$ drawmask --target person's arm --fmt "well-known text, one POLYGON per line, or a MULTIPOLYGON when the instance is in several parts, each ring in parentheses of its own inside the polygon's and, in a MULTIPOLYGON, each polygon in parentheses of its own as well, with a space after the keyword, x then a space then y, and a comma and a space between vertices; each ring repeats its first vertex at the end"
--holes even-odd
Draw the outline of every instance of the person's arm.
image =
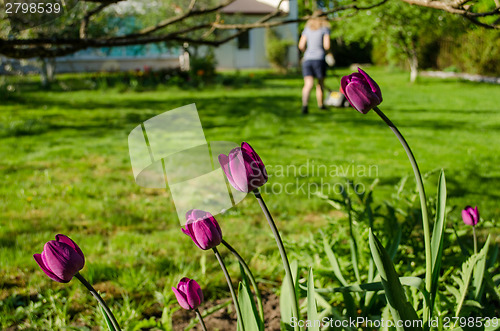
POLYGON ((330 49, 330 35, 329 33, 325 33, 323 36, 323 47, 325 51, 329 51, 330 49))
POLYGON ((299 41, 298 46, 299 50, 303 52, 305 51, 306 47, 307 39, 306 41, 306 37, 303 33, 299 41))

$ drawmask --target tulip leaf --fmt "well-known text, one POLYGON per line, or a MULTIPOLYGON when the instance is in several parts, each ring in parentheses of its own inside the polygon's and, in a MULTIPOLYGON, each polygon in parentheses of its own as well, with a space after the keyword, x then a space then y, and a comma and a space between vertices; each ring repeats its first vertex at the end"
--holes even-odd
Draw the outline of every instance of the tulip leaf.
POLYGON ((109 317, 105 311, 101 304, 99 304, 99 306, 100 310, 103 315, 107 326, 110 331, 118 331, 120 330, 116 330, 111 321, 109 317))
POLYGON ((349 285, 343 276, 337 259, 326 237, 327 236, 323 236, 323 240, 324 248, 326 254, 329 260, 332 267, 334 273, 336 277, 344 287, 349 285))
MULTIPOLYGON (((292 295, 296 295, 296 293, 290 294, 287 277, 283 281, 281 288, 280 301, 280 306, 281 320, 287 327, 291 323, 293 315, 292 303, 291 302, 292 295)), ((295 285, 295 290, 297 291, 298 284, 297 280, 298 268, 298 262, 295 260, 290 263, 290 267, 293 281, 295 285)), ((295 316, 298 320, 300 316, 295 316)))
POLYGON ((438 183, 438 188, 436 210, 436 219, 433 230, 431 244, 432 267, 431 286, 431 297, 430 310, 432 314, 440 274, 442 257, 444 247, 444 235, 446 224, 446 215, 445 211, 446 203, 446 184, 444 171, 442 169, 438 183))
MULTIPOLYGON (((238 288, 238 302, 240 307, 243 325, 246 330, 261 330, 258 321, 259 317, 253 301, 251 292, 249 291, 249 287, 240 282, 238 288)), ((238 325, 237 330, 240 331, 239 322, 238 325)))
POLYGON ((243 317, 243 322, 246 330, 255 330, 264 331, 264 322, 260 317, 258 313, 257 306, 250 288, 250 283, 248 277, 245 272, 243 266, 239 262, 241 276, 242 278, 242 283, 244 290, 242 293, 239 289, 238 295, 238 299, 243 317), (247 306, 250 305, 251 313, 255 318, 251 319, 256 321, 258 325, 258 329, 254 329, 255 325, 253 322, 245 321, 249 319, 246 315, 248 313, 243 306, 247 306), (241 302, 243 299, 244 303, 241 302))
MULTIPOLYGON (((485 270, 485 261, 487 254, 491 237, 489 235, 485 244, 479 253, 473 255, 462 264, 462 268, 459 272, 460 277, 452 276, 452 278, 458 285, 458 290, 452 290, 447 287, 450 292, 455 295, 457 304, 455 313, 455 317, 459 317, 462 308, 465 302, 469 292, 469 286, 472 278, 473 286, 481 289, 483 282, 485 270), (478 262, 484 260, 484 262, 478 262)), ((480 290, 476 293, 479 294, 480 290)))
POLYGON ((483 283, 486 267, 486 262, 489 248, 490 240, 490 236, 488 236, 487 240, 481 251, 479 252, 477 261, 474 270, 472 282, 474 290, 474 297, 476 301, 480 301, 481 296, 483 287, 483 283))
POLYGON ((307 317, 309 322, 308 331, 320 331, 319 321, 320 321, 317 309, 315 294, 314 284, 313 269, 310 267, 307 288, 307 317))
MULTIPOLYGON (((316 289, 315 291, 318 293, 324 293, 347 292, 372 292, 383 291, 384 289, 382 282, 369 282, 371 283, 360 284, 356 284, 345 287, 341 287, 326 289, 316 289)), ((425 295, 425 285, 424 280, 418 277, 401 277, 399 278, 401 285, 413 287, 421 291, 425 295)), ((301 289, 308 290, 301 285, 300 285, 301 289)))
POLYGON ((392 315, 398 330, 420 330, 422 329, 414 326, 405 328, 397 325, 404 325, 404 321, 414 321, 419 319, 412 305, 407 300, 405 293, 390 257, 382 245, 370 229, 369 236, 369 245, 375 264, 380 275, 382 284, 385 291, 385 295, 392 315))

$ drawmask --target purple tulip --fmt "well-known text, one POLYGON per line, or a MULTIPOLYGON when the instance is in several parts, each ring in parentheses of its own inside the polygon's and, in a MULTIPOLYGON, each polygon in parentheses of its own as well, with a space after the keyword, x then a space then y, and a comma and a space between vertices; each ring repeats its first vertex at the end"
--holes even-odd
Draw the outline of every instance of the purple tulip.
POLYGON ((55 236, 56 240, 50 241, 45 244, 41 254, 34 254, 33 256, 35 260, 44 272, 52 279, 57 282, 66 283, 70 281, 76 273, 84 267, 85 262, 84 255, 76 243, 68 237, 61 234, 55 236))
POLYGON ((259 156, 251 146, 244 141, 241 146, 233 149, 228 155, 220 154, 218 158, 222 168, 232 186, 239 191, 247 193, 259 188, 267 182, 268 176, 264 164, 259 156))
POLYGON ((180 281, 176 288, 172 287, 174 293, 180 306, 187 310, 193 310, 199 307, 203 300, 203 294, 200 285, 194 280, 184 277, 180 281))
POLYGON ((474 226, 478 223, 480 218, 479 214, 478 207, 473 208, 470 206, 466 206, 464 210, 462 210, 462 218, 465 224, 468 225, 474 226))
POLYGON ((382 97, 380 88, 374 80, 360 68, 358 68, 358 73, 353 73, 350 75, 342 77, 341 82, 341 91, 346 97, 350 103, 355 109, 364 114, 378 105, 382 102, 382 97))
POLYGON ((196 209, 186 212, 186 229, 181 228, 182 232, 190 237, 199 248, 206 250, 216 247, 222 242, 222 234, 220 226, 214 217, 208 212, 196 209))

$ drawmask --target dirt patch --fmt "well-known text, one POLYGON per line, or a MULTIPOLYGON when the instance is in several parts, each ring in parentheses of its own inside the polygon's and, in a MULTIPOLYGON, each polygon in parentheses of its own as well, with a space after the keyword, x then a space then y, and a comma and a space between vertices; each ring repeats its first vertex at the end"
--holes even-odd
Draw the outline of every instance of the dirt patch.
MULTIPOLYGON (((208 330, 215 331, 229 331, 236 330, 236 315, 233 308, 232 304, 204 318, 204 320, 208 330)), ((280 320, 279 299, 275 294, 269 293, 262 293, 264 310, 265 322, 265 331, 280 331, 280 320)), ((173 314, 173 329, 176 331, 182 331, 189 325, 190 320, 196 315, 192 312, 181 309, 173 314)), ((203 309, 209 309, 220 304, 227 301, 229 299, 223 299, 212 302, 208 302, 203 305, 203 309)), ((197 325, 191 330, 201 331, 202 329, 198 322, 197 325)))

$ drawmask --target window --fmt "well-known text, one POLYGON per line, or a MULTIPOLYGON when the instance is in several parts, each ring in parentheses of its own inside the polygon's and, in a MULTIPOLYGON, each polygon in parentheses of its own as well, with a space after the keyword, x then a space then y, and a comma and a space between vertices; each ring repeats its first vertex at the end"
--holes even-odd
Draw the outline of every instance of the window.
POLYGON ((249 49, 250 47, 250 45, 249 30, 242 32, 237 38, 238 45, 238 49, 249 49))

